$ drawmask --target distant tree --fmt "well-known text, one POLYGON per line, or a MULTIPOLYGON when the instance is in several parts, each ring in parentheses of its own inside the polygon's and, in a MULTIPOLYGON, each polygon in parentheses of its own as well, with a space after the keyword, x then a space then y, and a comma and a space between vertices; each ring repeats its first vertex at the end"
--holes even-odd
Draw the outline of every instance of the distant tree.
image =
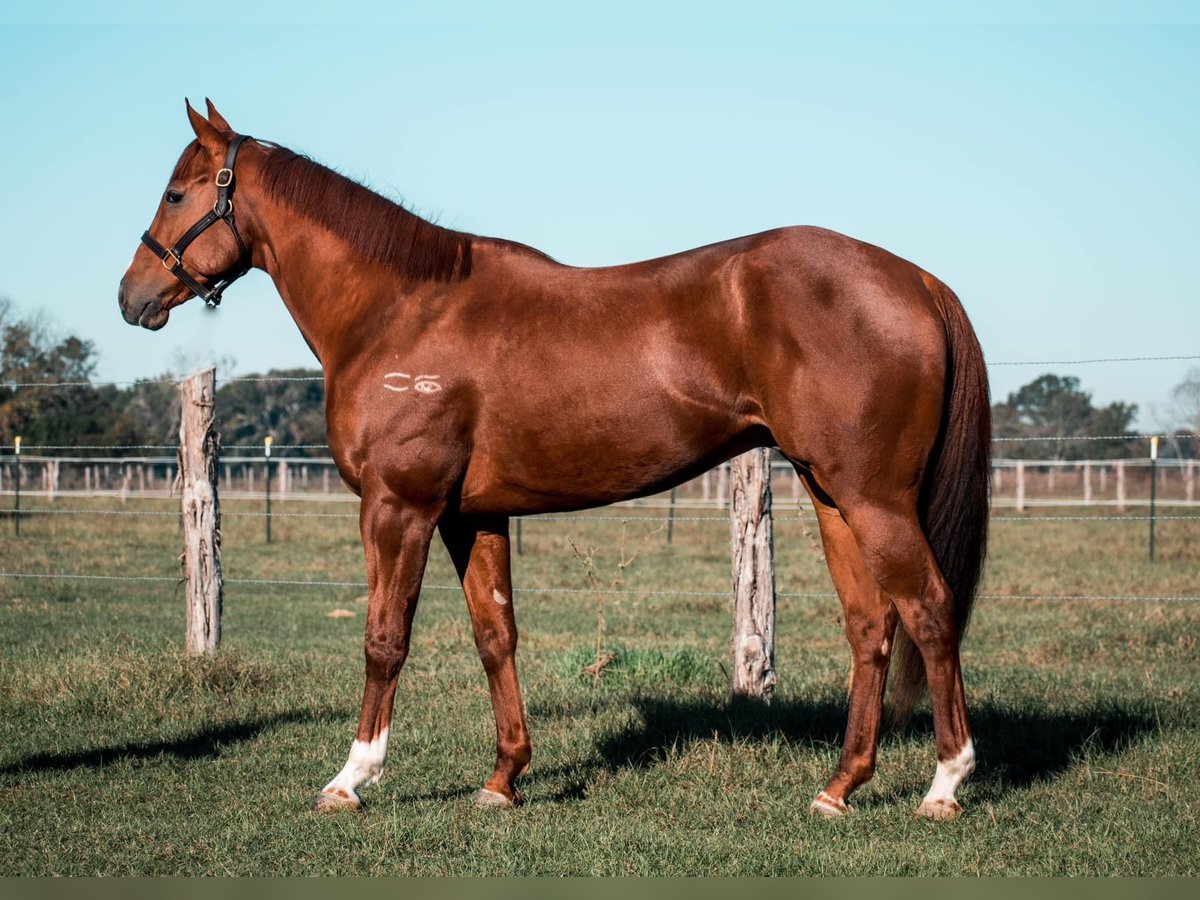
POLYGON ((1173 432, 1168 439, 1168 444, 1173 455, 1182 458, 1195 458, 1200 455, 1200 367, 1193 367, 1186 374, 1183 380, 1173 389, 1169 415, 1173 432))
MULTIPOLYGON (((11 447, 14 436, 20 435, 26 447, 99 445, 119 455, 123 446, 136 455, 139 447, 173 445, 178 441, 179 413, 178 376, 171 372, 124 388, 92 383, 97 361, 93 343, 74 336, 61 337, 45 316, 21 316, 10 301, 0 297, 0 444, 11 447)), ((320 370, 295 369, 270 372, 259 381, 252 375, 222 384, 218 378, 217 412, 223 445, 260 445, 268 434, 280 445, 327 445, 324 412, 324 388, 320 370)), ((329 452, 323 448, 305 451, 290 451, 290 455, 322 456, 329 452)), ((194 361, 177 359, 179 372, 194 368, 194 361)), ((233 367, 230 360, 218 365, 223 372, 233 367)))
MULTIPOLYGON (((278 445, 323 445, 328 444, 324 411, 324 386, 319 369, 270 370, 265 376, 242 376, 236 381, 218 386, 216 401, 223 446, 246 445, 260 446, 269 434, 278 445)), ((328 454, 327 448, 301 451, 289 451, 289 455, 324 456, 328 454)))
POLYGON ((178 442, 180 411, 180 399, 175 374, 168 372, 158 377, 136 383, 119 392, 119 401, 113 404, 112 413, 102 442, 114 446, 172 446, 178 442))
POLYGON ((1089 441, 1089 437, 1122 435, 1132 440, 1138 437, 1131 427, 1137 412, 1137 405, 1115 402, 1099 409, 1093 406, 1091 394, 1081 389, 1078 377, 1045 374, 1024 386, 993 407, 993 428, 995 437, 1036 439, 1027 441, 1002 443, 999 455, 1012 458, 1056 459, 1077 458, 1112 458, 1127 455, 1131 448, 1129 440, 1089 441))
POLYGON ((20 435, 27 445, 94 443, 101 440, 121 399, 116 390, 99 391, 90 384, 96 363, 93 344, 74 336, 59 337, 44 316, 20 317, 9 300, 0 299, 0 442, 10 446, 14 437, 20 435), (58 388, 38 387, 46 384, 63 384, 58 388))

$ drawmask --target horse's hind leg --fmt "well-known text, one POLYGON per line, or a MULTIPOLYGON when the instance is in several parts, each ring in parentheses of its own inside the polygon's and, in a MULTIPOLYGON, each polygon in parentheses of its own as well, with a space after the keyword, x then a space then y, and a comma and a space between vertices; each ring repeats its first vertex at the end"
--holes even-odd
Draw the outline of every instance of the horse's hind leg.
POLYGON ((345 766, 322 791, 313 808, 318 812, 361 806, 357 790, 364 783, 377 783, 383 770, 398 676, 407 656, 413 618, 436 518, 410 508, 395 506, 393 497, 383 501, 364 496, 360 524, 367 561, 369 597, 365 643, 366 677, 358 729, 345 766))
POLYGON ((846 799, 853 790, 870 779, 874 772, 883 696, 897 616, 896 610, 866 566, 854 537, 838 510, 823 501, 805 480, 817 514, 828 566, 844 610, 844 629, 852 651, 852 670, 848 722, 838 770, 825 789, 818 794, 812 805, 813 811, 830 816, 842 815, 848 811, 846 799))
POLYGON ((518 637, 512 600, 509 527, 508 518, 478 520, 447 516, 440 525, 442 536, 462 581, 470 613, 476 645, 487 676, 496 725, 497 754, 494 772, 474 799, 478 805, 519 805, 521 798, 515 787, 515 780, 528 766, 531 756, 531 744, 522 703, 515 662, 515 654, 518 637))
POLYGON ((865 565, 897 611, 905 629, 923 657, 933 714, 938 758, 937 774, 918 812, 930 818, 952 818, 962 811, 953 794, 974 769, 974 752, 966 712, 958 646, 958 629, 953 598, 920 527, 915 508, 915 496, 901 502, 881 503, 837 497, 843 515, 859 547, 865 565))

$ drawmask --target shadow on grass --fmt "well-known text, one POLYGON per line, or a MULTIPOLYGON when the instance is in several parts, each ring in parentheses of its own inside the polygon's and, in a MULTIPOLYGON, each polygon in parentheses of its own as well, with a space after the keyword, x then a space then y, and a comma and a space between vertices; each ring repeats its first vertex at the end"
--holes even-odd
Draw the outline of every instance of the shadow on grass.
MULTIPOLYGON (((675 751, 706 739, 727 743, 778 735, 796 744, 830 745, 840 749, 848 713, 845 701, 777 701, 768 706, 748 702, 682 701, 644 697, 632 701, 641 721, 598 742, 594 758, 555 772, 539 773, 549 777, 569 775, 573 781, 552 797, 559 802, 584 798, 590 776, 598 772, 657 767, 675 751)), ((1080 755, 1118 754, 1160 727, 1152 710, 1109 706, 1059 711, 1027 710, 984 704, 971 710, 978 765, 973 781, 977 797, 997 798, 1010 790, 1023 788, 1061 773, 1080 755)), ((932 719, 927 713, 916 715, 903 732, 884 733, 882 741, 932 743, 932 719)), ((932 758, 922 777, 932 775, 932 758)))
POLYGON ((132 760, 147 760, 166 756, 185 761, 215 758, 226 745, 249 741, 275 726, 345 717, 343 712, 307 710, 280 714, 250 721, 238 722, 210 728, 172 740, 148 741, 60 754, 35 754, 0 767, 0 776, 41 772, 63 771, 79 768, 99 768, 132 760))

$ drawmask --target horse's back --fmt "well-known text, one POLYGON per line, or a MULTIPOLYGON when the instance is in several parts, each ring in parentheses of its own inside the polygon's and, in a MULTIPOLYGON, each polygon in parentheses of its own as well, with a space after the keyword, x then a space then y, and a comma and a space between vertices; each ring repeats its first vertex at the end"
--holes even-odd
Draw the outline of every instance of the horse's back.
MULTIPOLYGON (((576 269, 516 253, 492 266, 486 252, 476 254, 476 301, 464 304, 452 330, 474 334, 462 360, 477 391, 471 463, 464 482, 463 504, 481 509, 567 509, 603 503, 659 489, 755 444, 776 443, 801 457, 827 452, 808 436, 827 434, 831 426, 860 430, 894 414, 895 398, 940 398, 944 360, 940 320, 919 268, 878 248, 823 229, 797 227, 760 233, 641 263, 598 269, 576 269)), ((918 415, 918 431, 937 427, 918 415)))

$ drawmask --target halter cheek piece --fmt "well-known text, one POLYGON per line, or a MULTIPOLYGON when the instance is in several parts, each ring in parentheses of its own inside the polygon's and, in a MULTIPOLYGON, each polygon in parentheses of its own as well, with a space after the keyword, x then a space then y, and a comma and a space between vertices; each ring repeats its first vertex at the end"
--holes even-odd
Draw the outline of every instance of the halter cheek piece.
POLYGON ((143 234, 141 240, 162 262, 164 266, 194 294, 204 300, 208 308, 216 308, 220 303, 223 290, 250 270, 250 255, 236 228, 231 197, 234 190, 234 165, 241 143, 249 138, 245 135, 236 135, 228 148, 224 165, 216 174, 217 199, 214 207, 182 235, 170 249, 166 249, 151 236, 148 230, 143 234), (239 256, 233 267, 215 279, 211 286, 205 286, 194 276, 187 272, 183 265, 183 255, 187 247, 216 221, 224 221, 228 226, 239 247, 239 256))

